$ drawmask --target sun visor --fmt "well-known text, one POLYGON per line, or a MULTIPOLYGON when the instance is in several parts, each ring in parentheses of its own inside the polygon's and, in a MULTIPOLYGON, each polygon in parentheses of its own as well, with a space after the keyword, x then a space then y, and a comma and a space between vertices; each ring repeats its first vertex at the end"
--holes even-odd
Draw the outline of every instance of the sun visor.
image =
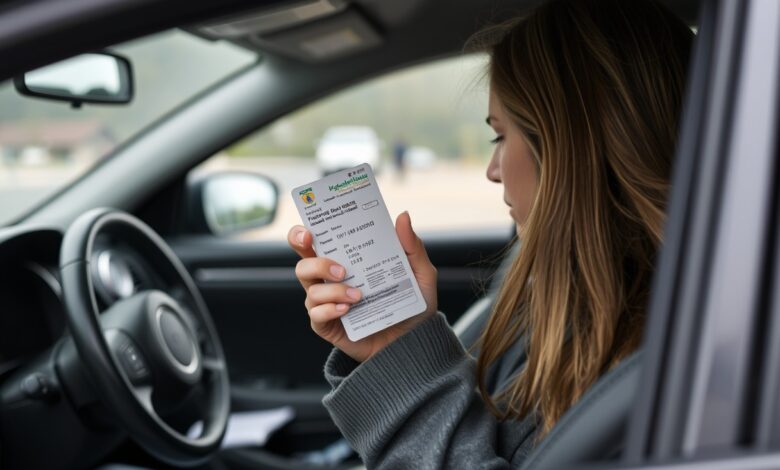
POLYGON ((202 25, 197 28, 199 34, 214 39, 230 39, 241 38, 251 35, 258 35, 267 34, 297 26, 341 12, 347 7, 347 0, 309 0, 296 2, 292 5, 256 11, 248 15, 226 19, 212 24, 202 25))
POLYGON ((296 58, 306 62, 324 62, 349 55, 372 48, 382 43, 382 39, 375 29, 359 12, 353 9, 347 9, 339 13, 317 21, 298 27, 269 34, 259 34, 251 35, 247 39, 259 49, 296 58))
POLYGON ((325 62, 353 54, 376 46, 382 43, 382 38, 373 25, 359 10, 349 4, 351 0, 309 0, 288 4, 284 8, 266 9, 236 17, 225 18, 211 23, 184 28, 192 33, 210 40, 226 40, 254 50, 289 57, 309 63, 325 62))

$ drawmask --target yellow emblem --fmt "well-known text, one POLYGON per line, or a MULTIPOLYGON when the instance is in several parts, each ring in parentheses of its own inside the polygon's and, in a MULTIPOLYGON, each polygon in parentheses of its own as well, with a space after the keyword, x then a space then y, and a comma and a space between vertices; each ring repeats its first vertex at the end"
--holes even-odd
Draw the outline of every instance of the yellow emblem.
POLYGON ((302 194, 301 193, 301 198, 304 203, 308 204, 312 204, 315 200, 315 196, 313 192, 309 191, 302 194))

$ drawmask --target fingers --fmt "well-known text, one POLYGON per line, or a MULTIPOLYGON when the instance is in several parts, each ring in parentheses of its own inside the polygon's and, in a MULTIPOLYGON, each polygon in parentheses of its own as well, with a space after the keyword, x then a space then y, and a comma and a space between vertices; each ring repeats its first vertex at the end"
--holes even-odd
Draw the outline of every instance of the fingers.
POLYGON ((337 282, 342 280, 346 274, 346 269, 328 258, 318 257, 308 257, 302 259, 297 263, 295 271, 296 276, 299 280, 304 288, 308 291, 309 287, 324 280, 337 282))
POLYGON ((337 319, 348 312, 352 304, 360 300, 362 296, 359 289, 339 283, 321 283, 311 285, 307 290, 307 297, 305 303, 313 327, 317 332, 327 323, 337 319))
POLYGON ((348 312, 350 305, 345 303, 325 303, 314 307, 309 310, 310 319, 313 325, 321 325, 339 318, 348 312))
POLYGON ((310 309, 321 304, 332 303, 342 303, 351 304, 359 301, 361 297, 361 293, 359 289, 339 283, 322 283, 318 284, 314 284, 307 290, 306 307, 310 309))
POLYGON ((313 239, 312 234, 307 229, 299 225, 297 225, 292 227, 288 233, 287 240, 289 245, 303 258, 316 257, 316 254, 312 247, 313 239))

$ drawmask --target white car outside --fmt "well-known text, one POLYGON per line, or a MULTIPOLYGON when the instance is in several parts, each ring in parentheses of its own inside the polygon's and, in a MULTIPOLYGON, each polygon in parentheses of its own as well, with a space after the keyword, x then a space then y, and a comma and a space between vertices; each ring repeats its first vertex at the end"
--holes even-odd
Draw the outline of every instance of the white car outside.
POLYGON ((327 129, 317 146, 316 153, 316 161, 323 174, 327 174, 364 163, 369 163, 376 171, 380 163, 380 154, 381 142, 374 130, 366 126, 338 126, 327 129))
POLYGON ((404 159, 407 166, 413 169, 424 170, 432 168, 434 166, 436 159, 436 155, 434 151, 428 147, 418 146, 414 146, 407 149, 404 159))
POLYGON ((19 162, 22 166, 35 167, 45 166, 51 162, 51 155, 46 148, 35 146, 28 146, 22 150, 19 156, 19 162))

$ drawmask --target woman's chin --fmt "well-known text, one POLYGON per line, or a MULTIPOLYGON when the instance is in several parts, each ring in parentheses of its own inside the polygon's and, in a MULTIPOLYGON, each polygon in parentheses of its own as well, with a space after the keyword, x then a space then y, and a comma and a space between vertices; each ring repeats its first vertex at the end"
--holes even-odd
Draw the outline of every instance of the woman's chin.
POLYGON ((516 233, 519 235, 525 222, 526 217, 518 217, 515 208, 509 205, 509 214, 512 219, 515 223, 516 233))
POLYGON ((515 231, 517 236, 521 236, 519 235, 521 234, 523 229, 523 225, 522 223, 515 220, 515 231))

